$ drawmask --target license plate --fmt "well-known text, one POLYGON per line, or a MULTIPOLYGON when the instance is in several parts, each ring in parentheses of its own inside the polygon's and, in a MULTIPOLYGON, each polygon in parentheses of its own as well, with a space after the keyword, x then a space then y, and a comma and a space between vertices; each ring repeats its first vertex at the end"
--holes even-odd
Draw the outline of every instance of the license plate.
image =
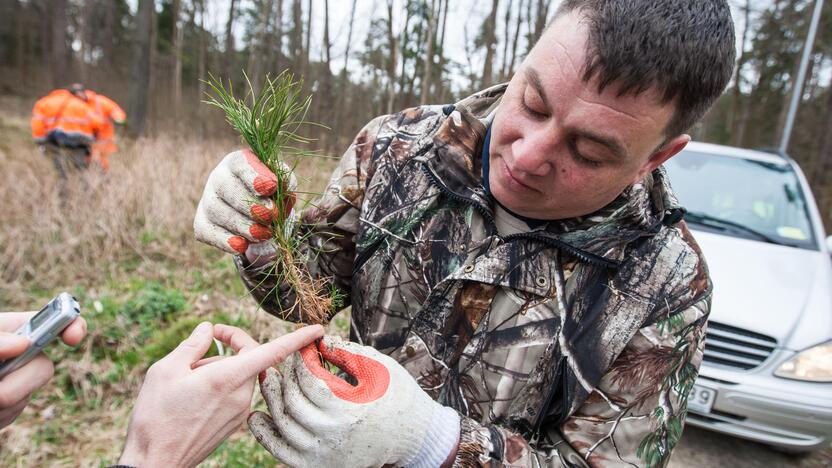
POLYGON ((690 393, 688 400, 688 410, 690 410, 697 413, 704 414, 710 413, 717 394, 716 390, 701 386, 702 385, 694 385, 690 393))

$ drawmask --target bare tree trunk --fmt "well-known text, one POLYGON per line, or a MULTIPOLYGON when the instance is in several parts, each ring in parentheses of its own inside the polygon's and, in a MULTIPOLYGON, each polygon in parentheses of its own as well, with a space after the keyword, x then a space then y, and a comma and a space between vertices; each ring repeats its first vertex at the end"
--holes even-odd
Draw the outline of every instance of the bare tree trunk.
MULTIPOLYGON (((323 64, 320 77, 321 85, 320 92, 315 104, 316 114, 321 121, 326 123, 331 128, 335 127, 333 120, 333 111, 338 110, 333 107, 332 84, 331 61, 331 46, 329 26, 329 0, 324 0, 324 20, 323 37, 321 51, 321 60, 323 64)), ((332 133, 326 134, 322 145, 324 149, 328 149, 332 144, 332 133)))
POLYGON ((151 38, 153 26, 154 6, 154 0, 139 0, 138 4, 136 34, 133 51, 129 92, 129 133, 134 137, 142 135, 145 130, 148 105, 148 93, 150 76, 151 44, 151 38))
POLYGON ((311 34, 313 14, 313 0, 308 0, 308 5, 305 35, 303 59, 303 64, 302 75, 305 77, 309 72, 310 59, 311 41, 311 34))
POLYGON ((532 0, 528 0, 527 5, 525 21, 527 28, 526 37, 527 41, 526 50, 527 54, 535 44, 532 18, 533 18, 532 12, 534 1, 532 0))
MULTIPOLYGON (((415 92, 416 94, 415 86, 416 78, 420 76, 421 71, 424 66, 424 60, 421 56, 417 56, 415 59, 413 74, 407 77, 407 91, 404 92, 408 105, 415 100, 415 92)), ((422 45, 424 44, 425 34, 424 28, 420 27, 417 30, 416 40, 414 42, 418 50, 421 50, 422 45)), ((421 22, 421 17, 416 20, 421 22)))
POLYGON ((198 89, 199 99, 203 98, 205 94, 206 88, 204 81, 207 78, 206 73, 206 55, 207 42, 205 26, 205 0, 195 0, 196 4, 195 8, 198 7, 200 20, 199 22, 198 45, 198 89))
POLYGON ((13 14, 20 19, 15 24, 16 50, 15 54, 16 66, 18 73, 18 83, 25 86, 26 82, 25 78, 27 75, 27 56, 28 30, 29 16, 24 10, 19 2, 15 0, 15 10, 13 14))
POLYGON ((343 122, 348 101, 349 96, 346 92, 348 81, 348 67, 356 8, 357 4, 357 0, 353 0, 348 27, 348 33, 343 66, 339 75, 339 87, 338 94, 339 96, 334 124, 334 128, 333 137, 329 146, 329 151, 338 150, 337 146, 343 130, 343 122))
POLYGON ((484 26, 485 28, 484 34, 485 38, 484 46, 486 50, 486 54, 483 69, 481 80, 481 88, 485 88, 493 84, 493 66, 496 41, 496 36, 495 32, 496 26, 496 20, 499 7, 499 0, 493 0, 491 12, 484 26))
POLYGON ((180 121, 179 116, 181 115, 182 97, 182 66, 183 28, 180 21, 181 5, 181 0, 173 0, 171 11, 172 19, 172 41, 173 57, 174 61, 173 65, 172 90, 174 113, 177 118, 177 125, 180 121))
POLYGON ((115 64, 115 55, 113 52, 115 16, 115 2, 109 1, 104 1, 105 14, 104 29, 102 35, 102 41, 104 60, 109 64, 112 69, 115 64))
POLYGON ((283 0, 278 0, 275 11, 274 26, 275 33, 272 42, 275 49, 273 56, 274 60, 273 68, 271 62, 269 68, 275 70, 280 74, 283 61, 283 11, 284 7, 283 0))
POLYGON ((150 53, 150 61, 148 87, 148 109, 147 113, 148 117, 147 125, 145 128, 145 133, 152 133, 155 120, 155 101, 152 97, 156 96, 157 74, 157 65, 158 59, 157 55, 158 47, 158 18, 155 12, 155 0, 154 1, 154 11, 151 20, 150 53))
POLYGON ((67 0, 53 0, 49 6, 52 39, 51 42, 51 61, 52 83, 54 87, 59 87, 66 84, 67 78, 67 65, 68 59, 67 40, 68 36, 67 31, 67 0))
POLYGON ((263 63, 266 53, 266 40, 273 4, 273 0, 265 0, 261 5, 261 9, 258 15, 259 19, 256 32, 251 44, 250 49, 248 69, 248 73, 254 93, 258 93, 263 82, 263 63))
MULTIPOLYGON (((200 17, 198 40, 198 45, 199 49, 198 54, 198 100, 202 100, 206 93, 206 56, 207 42, 205 24, 205 0, 195 0, 195 5, 194 7, 196 11, 198 5, 200 17)), ((200 126, 200 135, 203 137, 206 131, 205 126, 205 119, 199 118, 200 126)), ((201 115, 203 111, 203 106, 197 105, 197 114, 201 115)))
POLYGON ((428 29, 426 39, 428 43, 422 78, 420 97, 420 104, 423 105, 427 104, 429 96, 432 75, 431 74, 432 70, 431 70, 434 59, 434 46, 435 42, 434 33, 436 26, 435 26, 438 15, 435 10, 435 0, 431 0, 430 11, 428 21, 428 29))
POLYGON ((236 10, 236 0, 230 0, 227 20, 225 30, 225 46, 223 60, 223 74, 226 79, 231 77, 235 61, 235 54, 233 30, 233 26, 236 10))
POLYGON ((510 79, 514 72, 516 60, 519 39, 522 20, 522 13, 525 0, 520 0, 520 3, 518 7, 518 12, 516 20, 511 56, 510 61, 505 79, 510 79))
POLYGON ((324 0, 324 17, 323 46, 322 52, 324 61, 326 65, 326 69, 324 75, 325 77, 331 74, 331 46, 329 30, 329 0, 324 0))
POLYGON ((504 82, 508 73, 509 52, 508 54, 510 39, 509 37, 512 15, 513 0, 508 0, 506 11, 504 18, 504 36, 502 58, 502 64, 499 75, 499 81, 504 82))
MULTIPOLYGON (((326 103, 326 109, 330 109, 332 105, 331 100, 331 47, 329 29, 329 0, 324 0, 324 23, 322 49, 322 60, 325 66, 323 70, 321 78, 323 99, 326 103)), ((321 99, 317 100, 320 104, 321 99)))
POLYGON ((87 60, 91 43, 91 13, 93 9, 91 2, 85 2, 81 7, 78 29, 78 39, 80 39, 80 54, 78 62, 78 67, 81 82, 89 86, 90 79, 89 72, 89 68, 87 65, 87 60))
POLYGON ((444 74, 445 58, 445 54, 444 43, 446 28, 449 3, 449 0, 444 0, 444 9, 442 15, 442 23, 440 31, 441 31, 439 42, 439 54, 438 77, 437 82, 440 90, 438 102, 445 102, 446 98, 446 90, 442 80, 443 72, 444 74))
POLYGON ((538 40, 542 34, 545 28, 548 16, 548 12, 551 4, 551 0, 538 0, 537 5, 537 14, 535 22, 534 37, 534 43, 538 40))
POLYGON ((393 29, 393 0, 387 0, 387 30, 388 42, 390 46, 390 55, 387 62, 387 99, 386 114, 393 114, 395 98, 396 68, 399 52, 399 48, 398 41, 393 29))
POLYGON ((410 10, 411 0, 406 0, 406 7, 404 28, 402 31, 402 38, 399 49, 401 60, 401 72, 399 78, 398 95, 395 96, 400 100, 405 91, 405 86, 407 78, 406 67, 408 61, 405 53, 410 37, 408 30, 411 17, 411 8, 410 10))
POLYGON ((750 16, 751 0, 746 0, 743 10, 744 22, 743 31, 741 37, 739 56, 734 71, 733 83, 734 81, 733 97, 730 114, 731 116, 731 146, 740 146, 742 136, 740 130, 741 125, 742 107, 742 97, 741 86, 743 78, 741 71, 744 67, 746 58, 745 48, 750 25, 750 16))
POLYGON ((350 55, 351 43, 353 32, 354 21, 356 10, 357 0, 353 0, 351 10, 349 22, 348 27, 348 33, 345 52, 344 57, 344 61, 342 69, 340 75, 343 79, 347 77, 348 71, 348 63, 350 55))
POLYGON ((290 37, 290 47, 292 56, 294 73, 301 74, 303 69, 302 57, 303 51, 303 30, 302 7, 301 0, 293 0, 292 9, 292 22, 293 26, 292 33, 290 37))

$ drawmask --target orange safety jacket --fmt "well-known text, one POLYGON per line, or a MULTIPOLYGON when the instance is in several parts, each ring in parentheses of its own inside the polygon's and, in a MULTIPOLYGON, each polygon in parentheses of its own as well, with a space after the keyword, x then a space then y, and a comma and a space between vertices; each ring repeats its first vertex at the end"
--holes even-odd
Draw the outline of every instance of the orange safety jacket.
POLYGON ((103 95, 90 90, 85 91, 89 104, 95 109, 102 121, 102 127, 97 135, 95 146, 104 156, 113 153, 118 150, 114 140, 115 133, 113 123, 123 124, 126 119, 126 113, 115 101, 103 95))
POLYGON ((41 143, 48 142, 60 146, 72 147, 89 146, 94 142, 103 125, 103 120, 87 102, 75 96, 67 90, 58 88, 36 102, 32 111, 31 125, 32 135, 36 142, 41 143))

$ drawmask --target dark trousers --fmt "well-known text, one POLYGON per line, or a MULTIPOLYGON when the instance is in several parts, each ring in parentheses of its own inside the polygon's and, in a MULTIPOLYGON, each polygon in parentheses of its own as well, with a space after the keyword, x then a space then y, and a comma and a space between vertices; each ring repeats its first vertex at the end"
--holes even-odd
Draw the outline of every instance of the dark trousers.
POLYGON ((89 166, 89 148, 85 147, 77 147, 69 148, 48 144, 44 146, 44 153, 50 160, 58 173, 59 179, 59 191, 62 198, 66 197, 70 177, 77 180, 83 179, 82 171, 86 170, 89 166))

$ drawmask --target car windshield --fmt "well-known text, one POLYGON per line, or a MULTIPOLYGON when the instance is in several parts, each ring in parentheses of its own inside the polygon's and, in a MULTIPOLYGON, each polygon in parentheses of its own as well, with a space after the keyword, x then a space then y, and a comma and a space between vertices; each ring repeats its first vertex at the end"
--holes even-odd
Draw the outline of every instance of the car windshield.
POLYGON ((816 249, 812 226, 807 213, 806 201, 797 176, 789 165, 688 151, 684 151, 664 164, 673 188, 680 202, 687 210, 686 221, 696 227, 738 237, 810 249, 816 249))

